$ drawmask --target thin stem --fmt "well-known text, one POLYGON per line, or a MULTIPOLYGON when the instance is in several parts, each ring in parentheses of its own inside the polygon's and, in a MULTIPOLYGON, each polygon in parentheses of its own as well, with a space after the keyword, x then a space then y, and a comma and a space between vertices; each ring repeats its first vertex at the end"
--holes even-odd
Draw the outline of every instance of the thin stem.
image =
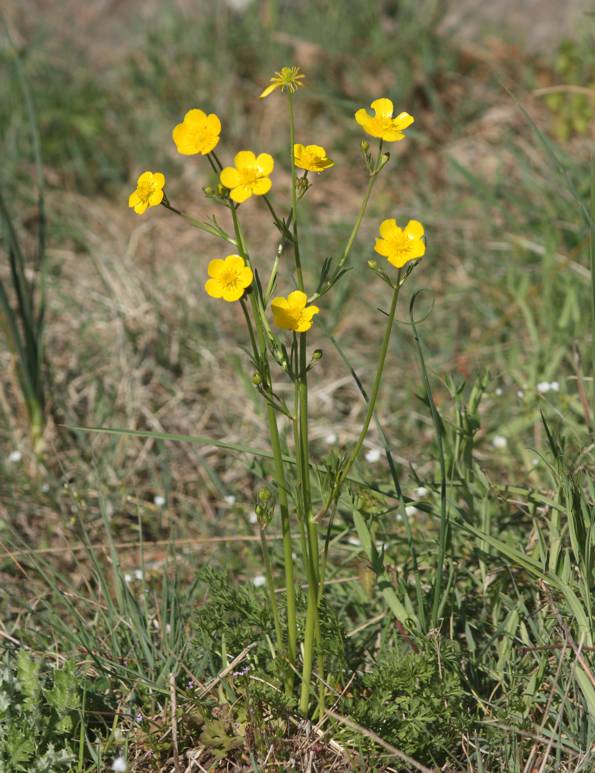
POLYGON ((281 653, 285 649, 283 639, 281 625, 274 586, 272 569, 268 545, 266 539, 265 530, 259 525, 260 540, 265 567, 265 571, 273 618, 278 649, 281 653))
MULTIPOLYGON (((293 560, 293 549, 285 472, 280 438, 275 410, 271 404, 267 403, 267 419, 273 457, 274 478, 277 488, 282 529, 287 612, 288 638, 288 657, 291 665, 295 666, 297 655, 297 625, 296 602, 293 560)), ((266 358, 266 339, 260 311, 260 303, 255 291, 249 295, 257 331, 257 341, 252 337, 255 356, 267 367, 266 378, 270 380, 266 358)), ((237 243, 242 257, 249 263, 247 251, 237 215, 236 207, 232 207, 232 216, 237 243)), ((290 681, 288 685, 288 691, 292 690, 293 669, 290 669, 290 681)))
POLYGON ((396 311, 400 287, 400 280, 401 272, 399 271, 393 295, 386 328, 381 348, 375 377, 364 422, 357 441, 344 469, 342 470, 341 482, 347 477, 362 448, 374 411, 381 383, 396 311))
POLYGON ((295 135, 295 121, 292 92, 288 92, 289 114, 290 142, 289 155, 291 167, 292 193, 293 229, 293 235, 296 270, 299 290, 304 291, 304 281, 299 248, 298 237, 297 195, 297 178, 294 153, 295 135))
POLYGON ((593 221, 595 218, 595 153, 591 159, 591 219, 588 223, 590 231, 590 238, 589 240, 590 248, 592 307, 592 327, 591 331, 592 337, 592 433, 595 434, 595 225, 593 221))
POLYGON ((375 182, 378 176, 380 163, 382 156, 383 140, 381 139, 379 143, 378 155, 374 169, 370 174, 365 194, 358 215, 339 262, 338 267, 341 268, 346 262, 362 223, 375 182))
POLYGON ((300 459, 301 487, 303 511, 302 513, 306 526, 309 562, 308 598, 304 640, 303 668, 300 701, 300 711, 304 714, 308 712, 315 639, 317 643, 319 675, 323 680, 323 664, 320 640, 319 606, 320 590, 318 533, 317 526, 312 517, 309 458, 308 419, 308 402, 306 334, 302 333, 299 337, 299 359, 297 389, 298 413, 298 444, 297 455, 300 459))

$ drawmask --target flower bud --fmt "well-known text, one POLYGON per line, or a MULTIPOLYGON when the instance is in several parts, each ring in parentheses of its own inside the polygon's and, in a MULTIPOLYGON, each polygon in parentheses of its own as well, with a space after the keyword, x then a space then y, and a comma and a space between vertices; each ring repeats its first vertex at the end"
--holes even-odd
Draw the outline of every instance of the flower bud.
POLYGON ((258 491, 257 495, 260 502, 265 503, 269 501, 272 497, 272 493, 268 487, 264 487, 258 491))
POLYGON ((369 149, 369 144, 368 142, 365 138, 361 140, 360 145, 361 150, 364 154, 368 153, 369 149))
POLYGON ((252 381, 253 385, 258 386, 262 385, 262 379, 259 373, 258 372, 254 372, 252 376, 252 381))
POLYGON ((369 259, 367 263, 368 267, 373 270, 376 270, 378 267, 377 261, 373 259, 369 259))
POLYGON ((311 358, 312 362, 317 362, 321 359, 323 355, 323 351, 321 349, 317 349, 313 351, 312 356, 311 358))

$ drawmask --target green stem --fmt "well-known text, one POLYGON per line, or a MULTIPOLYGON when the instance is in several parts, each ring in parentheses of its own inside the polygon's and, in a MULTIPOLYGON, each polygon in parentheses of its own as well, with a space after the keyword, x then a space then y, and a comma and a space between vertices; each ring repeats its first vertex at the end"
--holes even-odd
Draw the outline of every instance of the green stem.
POLYGON ((590 237, 589 241, 590 247, 591 278, 592 302, 592 327, 591 331, 592 339, 592 411, 591 424, 592 432, 595 436, 595 225, 593 221, 595 218, 595 153, 591 160, 591 219, 588 223, 590 232, 590 237))
POLYGON ((358 457, 367 434, 374 411, 381 383, 396 311, 400 287, 400 280, 401 272, 399 271, 394 289, 390 310, 381 349, 374 381, 364 422, 357 441, 353 450, 348 459, 347 463, 342 472, 341 479, 341 483, 344 481, 358 457))
POLYGON ((295 120, 293 102, 293 96, 290 91, 288 94, 289 112, 290 144, 290 151, 289 155, 291 167, 292 193, 293 231, 296 270, 298 282, 298 287, 302 292, 304 289, 304 281, 299 248, 298 237, 297 195, 297 178, 294 153, 295 135, 295 120))
MULTIPOLYGON (((273 457, 273 472, 278 494, 283 542, 284 565, 287 611, 288 639, 288 657, 291 665, 295 666, 297 655, 297 625, 296 602, 293 560, 293 549, 285 472, 280 438, 275 410, 271 404, 267 402, 267 419, 273 457)), ((250 298, 257 331, 257 342, 252 331, 251 335, 255 356, 266 363, 266 339, 261 314, 260 302, 254 288, 250 298)), ((237 215, 236 206, 231 209, 237 243, 242 257, 249 263, 247 251, 237 215)), ((266 378, 270 379, 267 365, 266 378)), ((291 669, 291 680, 293 680, 293 670, 291 669)), ((288 689, 293 686, 290 682, 288 689)), ((247 317, 247 309, 244 310, 247 317)), ((249 331, 253 326, 249 325, 249 331)))
POLYGON ((273 580, 272 568, 268 546, 264 529, 259 525, 260 540, 265 568, 266 577, 274 623, 277 646, 280 653, 285 649, 283 639, 281 625, 273 580))
POLYGON ((353 244, 361 226, 375 182, 378 176, 380 163, 382 156, 383 140, 380 139, 377 160, 374 169, 370 174, 365 194, 358 215, 339 262, 338 268, 341 268, 345 263, 352 248, 353 244))
POLYGON ((297 427, 298 433, 297 452, 300 462, 302 509, 302 516, 306 525, 308 552, 308 595, 304 644, 302 680, 300 699, 300 710, 304 715, 308 712, 315 639, 317 642, 319 675, 323 680, 323 665, 320 641, 319 607, 320 591, 318 531, 312 516, 309 464, 308 407, 306 333, 301 333, 299 339, 299 358, 297 388, 298 416, 297 427))

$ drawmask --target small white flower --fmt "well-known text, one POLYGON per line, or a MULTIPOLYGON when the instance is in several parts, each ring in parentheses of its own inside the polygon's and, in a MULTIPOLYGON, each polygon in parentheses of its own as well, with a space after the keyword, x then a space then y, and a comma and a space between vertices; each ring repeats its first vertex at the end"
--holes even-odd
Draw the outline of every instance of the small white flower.
POLYGON ((538 392, 543 394, 549 392, 551 388, 550 383, 548 382, 539 382, 536 388, 538 392))
POLYGON ((419 512, 417 508, 415 506, 411 505, 406 505, 405 508, 405 512, 408 517, 415 515, 419 512))
POLYGON ((517 390, 517 394, 516 392, 518 398, 521 399, 524 397, 524 391, 521 389, 517 390))
POLYGON ((139 581, 143 580, 143 574, 142 570, 138 569, 137 568, 134 572, 134 578, 139 581))
POLYGON ((503 436, 497 435, 493 437, 492 442, 493 446, 498 449, 503 449, 507 447, 507 438, 503 436))
POLYGON ((533 466, 538 466, 540 462, 539 458, 536 457, 532 459, 531 462, 533 466))
POLYGON ((124 576, 124 580, 127 584, 131 583, 133 578, 131 574, 129 573, 125 573, 124 576))
POLYGON ((253 511, 249 513, 248 519, 250 524, 254 524, 257 523, 258 519, 257 512, 253 511))
POLYGON ((41 491, 42 493, 46 493, 49 492, 50 488, 50 487, 49 483, 45 482, 44 482, 41 487, 41 491))
POLYGON ((166 502, 166 498, 164 496, 160 495, 156 495, 154 498, 153 502, 156 507, 161 507, 165 506, 166 502))
POLYGON ((372 448, 366 452, 365 457, 366 461, 370 463, 375 463, 379 461, 382 454, 379 448, 372 448))
POLYGON ((551 391, 559 392, 560 390, 560 386, 559 382, 555 381, 554 382, 550 382, 549 387, 551 391))
POLYGON ((127 769, 127 763, 124 757, 119 756, 112 762, 112 770, 116 773, 126 773, 127 769))
POLYGON ((415 498, 422 498, 426 496, 428 492, 427 488, 423 486, 420 486, 414 490, 414 494, 415 498))
POLYGON ((231 505, 235 504, 237 498, 233 495, 226 495, 225 497, 224 495, 224 500, 227 504, 231 505))
POLYGON ((503 392, 502 388, 499 387, 495 389, 495 395, 499 397, 500 396, 502 396, 503 392))
POLYGON ((265 585, 266 583, 266 577, 262 575, 258 575, 253 578, 252 582, 255 587, 261 587, 265 585))
POLYGON ((347 541, 350 545, 358 547, 362 546, 361 545, 361 541, 356 537, 349 537, 347 541))
POLYGON ((167 634, 170 634, 171 632, 171 624, 167 623, 165 627, 165 630, 167 634))
POLYGON ((10 453, 8 457, 8 461, 11 463, 17 463, 21 461, 22 457, 22 453, 18 450, 15 450, 10 453))
POLYGON ((335 432, 329 432, 324 438, 324 442, 329 445, 332 445, 336 443, 338 438, 335 432))

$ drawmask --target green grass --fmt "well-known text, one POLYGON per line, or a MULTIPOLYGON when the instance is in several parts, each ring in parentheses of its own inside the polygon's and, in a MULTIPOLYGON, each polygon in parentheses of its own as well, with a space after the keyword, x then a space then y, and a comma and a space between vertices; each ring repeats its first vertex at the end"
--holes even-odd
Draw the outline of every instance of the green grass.
MULTIPOLYGON (((350 24, 331 0, 303 3, 270 27, 277 3, 257 3, 246 15, 202 5, 194 15, 172 3, 102 40, 113 48, 63 47, 50 13, 15 37, 34 101, 43 152, 47 214, 45 350, 52 377, 43 457, 32 454, 13 357, 0 348, 0 545, 1 601, 0 770, 104 771, 120 753, 138 771, 187 766, 192 752, 202 766, 306 769, 311 750, 321 769, 410 770, 398 752, 426 767, 476 771, 589 771, 595 721, 593 670, 594 510, 592 428, 591 224, 588 217, 593 185, 588 143, 580 132, 587 105, 529 97, 529 90, 562 82, 589 88, 589 36, 541 61, 493 53, 482 59, 440 32, 439 4, 353 2, 350 24), (208 260, 217 256, 215 242, 163 212, 136 219, 126 213, 127 195, 142 168, 162 168, 171 180, 171 201, 202 220, 215 210, 200 197, 208 173, 176 157, 169 133, 188 107, 201 104, 225 116, 225 157, 243 145, 282 151, 269 103, 255 100, 274 69, 297 60, 309 77, 297 130, 332 149, 337 165, 321 185, 330 208, 308 193, 303 210, 306 275, 317 278, 321 260, 339 250, 348 236, 363 179, 353 111, 383 91, 417 117, 411 142, 393 161, 353 250, 352 270, 329 298, 315 342, 325 353, 313 372, 313 461, 321 470, 354 442, 366 404, 353 374, 369 392, 387 294, 365 266, 380 217, 418 217, 426 226, 429 252, 404 292, 370 445, 385 452, 378 463, 359 461, 330 530, 323 640, 334 713, 309 729, 300 723, 295 701, 286 698, 266 592, 251 582, 262 571, 253 512, 258 488, 272 475, 262 430, 264 405, 253 387, 238 316, 213 314, 200 289, 208 260), (119 427, 139 435, 81 433, 62 426, 119 427), (178 441, 190 433, 202 442, 178 441)), ((11 76, 0 80, 2 177, 17 241, 29 255, 36 246, 36 198, 31 187, 30 125, 7 41, 2 40, 0 67, 11 76)), ((275 245, 256 206, 247 237, 273 258, 275 245)), ((284 554, 274 523, 267 534, 280 587, 284 554)), ((0 252, 0 281, 8 279, 8 253, 0 252)), ((304 626, 305 593, 298 596, 299 626, 304 626)))

